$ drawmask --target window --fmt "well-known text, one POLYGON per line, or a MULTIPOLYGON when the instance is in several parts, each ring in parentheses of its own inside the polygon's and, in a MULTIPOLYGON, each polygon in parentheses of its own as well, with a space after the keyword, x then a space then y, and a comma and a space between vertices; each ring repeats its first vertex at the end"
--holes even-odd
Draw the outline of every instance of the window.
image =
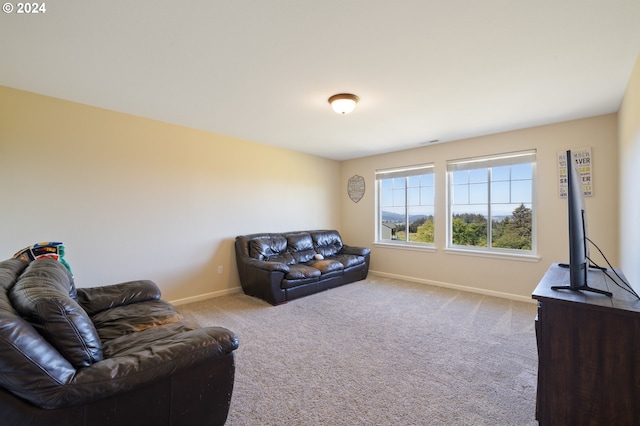
POLYGON ((535 151, 525 151, 494 156, 451 161, 447 162, 448 192, 448 226, 447 247, 452 248, 465 248, 477 250, 501 252, 534 253, 535 245, 533 191, 535 167, 535 151))
POLYGON ((434 245, 434 180, 433 165, 422 165, 376 172, 376 185, 378 197, 377 224, 377 242, 387 242, 434 245))

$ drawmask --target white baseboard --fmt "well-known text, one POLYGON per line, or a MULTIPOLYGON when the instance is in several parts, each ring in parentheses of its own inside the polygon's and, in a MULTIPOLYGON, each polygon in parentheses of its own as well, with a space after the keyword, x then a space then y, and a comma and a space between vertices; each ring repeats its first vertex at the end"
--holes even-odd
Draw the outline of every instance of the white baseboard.
POLYGON ((383 277, 396 279, 428 285, 448 288, 462 291, 476 293, 528 303, 536 303, 536 301, 529 297, 507 293, 472 287, 465 286, 443 282, 418 278, 369 270, 369 273, 383 277))
POLYGON ((224 296, 238 293, 242 292, 242 287, 236 287, 230 289, 222 290, 214 292, 206 293, 201 295, 195 296, 169 301, 173 305, 177 306, 199 301, 206 300, 212 298, 224 296))
MULTIPOLYGON (((460 285, 444 282, 424 279, 401 275, 369 270, 369 274, 395 279, 453 289, 468 292, 486 295, 528 303, 537 303, 533 299, 519 295, 460 285)), ((178 299, 169 302, 176 306, 223 296, 230 295, 243 292, 241 287, 234 288, 212 292, 186 298, 178 299)))

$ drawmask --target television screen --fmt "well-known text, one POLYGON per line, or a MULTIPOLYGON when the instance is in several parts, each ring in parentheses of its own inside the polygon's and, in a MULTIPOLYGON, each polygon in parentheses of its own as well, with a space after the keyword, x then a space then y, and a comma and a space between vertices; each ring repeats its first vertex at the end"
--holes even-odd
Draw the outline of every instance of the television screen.
POLYGON ((587 286, 588 262, 588 250, 585 202, 582 187, 581 178, 570 150, 566 152, 567 174, 567 183, 568 191, 567 195, 568 205, 568 219, 570 283, 570 287, 575 290, 579 290, 587 286))
POLYGON ((611 293, 606 291, 592 288, 588 286, 588 281, 589 257, 586 212, 583 190, 582 186, 581 177, 570 149, 566 153, 567 177, 568 226, 569 244, 569 265, 563 265, 569 267, 570 282, 569 286, 554 286, 553 289, 569 289, 577 291, 589 291, 607 295, 611 297, 611 293))

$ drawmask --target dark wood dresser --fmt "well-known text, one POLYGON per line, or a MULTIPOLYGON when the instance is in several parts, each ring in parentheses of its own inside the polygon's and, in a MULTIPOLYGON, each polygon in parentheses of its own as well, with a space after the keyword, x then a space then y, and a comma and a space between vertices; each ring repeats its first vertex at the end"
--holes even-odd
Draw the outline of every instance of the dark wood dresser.
MULTIPOLYGON (((538 313, 536 319, 536 334, 539 360, 536 416, 540 425, 640 425, 640 301, 619 287, 598 270, 589 270, 588 286, 612 292, 612 297, 589 292, 565 290, 551 290, 552 286, 569 285, 569 270, 554 263, 549 269, 531 296, 538 301, 538 313)), ((607 272, 618 281, 612 271, 607 272)))

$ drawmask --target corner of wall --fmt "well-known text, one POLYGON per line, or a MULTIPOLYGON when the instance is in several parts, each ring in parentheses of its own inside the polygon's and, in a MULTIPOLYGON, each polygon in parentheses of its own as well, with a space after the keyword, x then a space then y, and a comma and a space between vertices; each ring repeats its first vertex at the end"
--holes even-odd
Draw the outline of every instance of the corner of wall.
POLYGON ((621 268, 629 282, 636 291, 640 293, 640 263, 636 260, 640 258, 640 247, 638 243, 640 239, 640 224, 637 220, 637 215, 640 210, 640 201, 637 196, 637 183, 640 179, 640 170, 637 166, 640 161, 640 56, 639 54, 634 67, 618 113, 619 175, 619 217, 620 228, 619 232, 621 268))

